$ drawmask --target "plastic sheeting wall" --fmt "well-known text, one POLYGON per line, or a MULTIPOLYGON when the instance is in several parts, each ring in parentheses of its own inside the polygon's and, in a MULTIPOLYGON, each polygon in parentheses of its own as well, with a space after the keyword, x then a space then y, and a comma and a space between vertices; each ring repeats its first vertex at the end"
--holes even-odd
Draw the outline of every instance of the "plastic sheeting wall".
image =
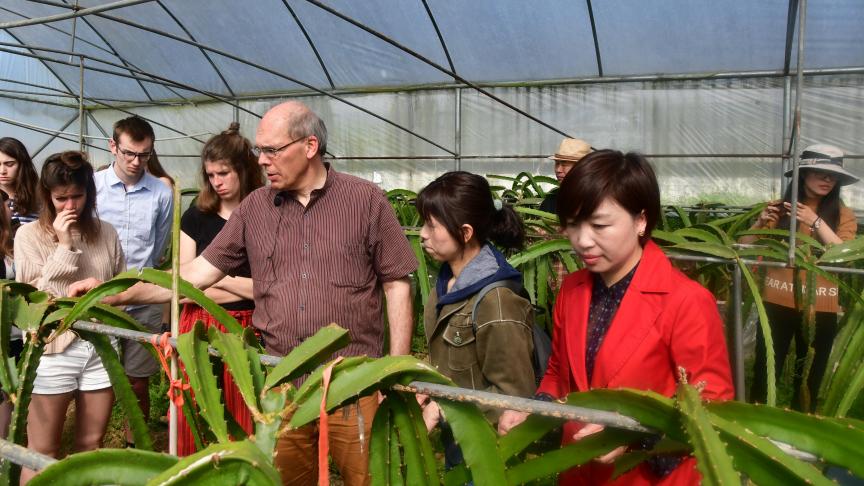
MULTIPOLYGON (((758 78, 700 81, 637 82, 493 89, 495 94, 596 147, 640 151, 650 154, 679 154, 683 156, 654 158, 664 202, 678 204, 702 201, 746 204, 781 195, 781 160, 775 157, 687 157, 686 154, 779 154, 782 146, 783 80, 758 78)), ((552 163, 543 158, 515 159, 506 156, 553 153, 562 137, 472 90, 443 89, 392 93, 344 95, 347 99, 410 129, 465 157, 458 162, 452 155, 390 125, 335 100, 319 96, 302 98, 325 120, 330 132, 328 151, 338 157, 376 157, 380 160, 336 160, 335 167, 380 183, 382 187, 418 190, 439 174, 457 167, 483 174, 552 174, 552 163), (457 136, 457 111, 462 129, 457 136)), ((836 144, 851 154, 864 155, 864 76, 859 75, 807 76, 802 104, 802 146, 816 141, 836 144)), ((235 116, 235 108, 215 102, 173 107, 156 106, 131 110, 154 121, 158 139, 225 130, 235 116)), ((208 134, 192 139, 159 140, 156 148, 164 165, 185 187, 197 186, 198 154, 208 134)), ((3 100, 34 124, 58 128, 78 114, 72 109, 3 100)), ((110 131, 112 122, 128 115, 114 110, 92 110, 87 132, 95 136, 110 131)), ((21 137, 33 151, 44 144, 49 136, 0 124, 0 134, 21 137)), ((104 141, 94 140, 90 152, 95 166, 111 162, 104 141)), ((848 205, 864 209, 864 188, 849 186, 843 194, 848 205)), ((239 110, 242 133, 253 139, 259 118, 239 110)), ((279 99, 241 102, 243 107, 261 115, 279 99)), ((76 143, 57 140, 35 157, 38 165, 49 152, 77 147, 76 143)), ((864 159, 847 159, 849 169, 864 176, 864 159)), ((66 131, 77 132, 77 120, 66 131)))

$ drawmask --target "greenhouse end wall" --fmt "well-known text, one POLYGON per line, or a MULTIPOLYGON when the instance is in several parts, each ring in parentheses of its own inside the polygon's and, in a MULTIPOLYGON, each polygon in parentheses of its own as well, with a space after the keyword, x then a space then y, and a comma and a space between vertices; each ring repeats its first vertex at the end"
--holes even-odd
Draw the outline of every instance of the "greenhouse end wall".
MULTIPOLYGON (((589 141, 594 147, 635 150, 659 156, 652 158, 660 180, 664 202, 674 204, 705 202, 748 204, 781 195, 784 95, 783 78, 774 77, 497 87, 490 92, 572 136, 589 141)), ((482 174, 514 175, 520 172, 552 175, 552 163, 543 157, 555 151, 562 136, 470 88, 442 88, 373 93, 344 94, 340 96, 438 144, 440 148, 340 101, 319 95, 302 97, 327 123, 329 130, 328 152, 336 157, 335 167, 379 183, 384 189, 403 188, 418 190, 441 173, 458 168, 482 174)), ((239 101, 243 111, 219 102, 127 108, 156 122, 157 148, 163 163, 185 188, 197 186, 198 156, 205 138, 223 130, 237 117, 243 134, 253 139, 260 115, 284 98, 239 101), (199 135, 194 138, 182 138, 180 134, 199 135)), ((846 163, 851 171, 864 175, 864 112, 855 108, 864 105, 864 74, 806 76, 802 102, 802 146, 819 141, 837 145, 852 155, 846 163)), ((49 118, 42 104, 2 99, 1 103, 14 120, 35 117, 33 124, 46 125, 65 123, 74 110, 53 107, 49 118)), ((91 109, 86 132, 97 137, 109 131, 113 122, 128 115, 113 109, 91 109)), ((21 136, 31 149, 42 146, 51 136, 16 127, 13 136, 21 136)), ((111 161, 104 140, 94 139, 90 153, 96 167, 111 161)), ((73 141, 55 140, 34 157, 38 165, 51 152, 78 147, 73 141)), ((844 198, 851 207, 864 208, 864 189, 852 186, 844 189, 844 198)), ((77 132, 77 120, 66 131, 77 132)))

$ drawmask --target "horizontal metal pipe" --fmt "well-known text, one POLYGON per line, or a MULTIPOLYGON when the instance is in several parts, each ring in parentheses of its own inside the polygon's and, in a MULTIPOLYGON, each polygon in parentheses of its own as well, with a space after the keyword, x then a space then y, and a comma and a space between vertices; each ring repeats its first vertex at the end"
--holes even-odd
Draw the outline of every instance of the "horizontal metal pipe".
MULTIPOLYGON (((452 155, 399 155, 367 156, 353 156, 347 155, 330 157, 336 160, 449 160, 457 158, 469 160, 484 159, 546 159, 550 154, 514 154, 506 155, 490 154, 450 156, 452 155)), ((658 154, 644 153, 643 155, 648 158, 741 158, 779 159, 785 156, 782 154, 761 154, 727 153, 708 154, 704 153, 688 154, 658 154)), ((847 159, 864 159, 864 155, 849 154, 843 157, 847 159)))
MULTIPOLYGON (((736 264, 735 260, 713 257, 672 253, 666 253, 667 257, 674 260, 729 264, 729 265, 736 264)), ((815 267, 830 273, 864 275, 864 269, 817 265, 815 267)), ((743 259, 740 261, 749 266, 757 266, 781 268, 791 268, 786 262, 772 261, 763 261, 757 260, 743 259)))
MULTIPOLYGON (((783 78, 787 76, 781 70, 776 71, 756 71, 680 74, 654 75, 614 76, 552 79, 531 81, 476 82, 475 85, 485 88, 535 88, 577 85, 642 82, 687 81, 745 78, 783 78)), ((397 93, 401 92, 451 90, 469 87, 460 83, 428 83, 422 84, 395 86, 371 86, 356 88, 339 88, 327 91, 334 94, 397 93)), ((316 96, 317 93, 304 90, 292 90, 276 93, 260 93, 238 96, 237 100, 249 100, 286 97, 301 97, 316 96)), ((850 67, 846 68, 804 70, 804 75, 811 77, 818 76, 864 74, 864 67, 850 67)))
MULTIPOLYGON (((595 410, 558 403, 541 401, 463 388, 423 382, 412 382, 407 386, 395 385, 393 389, 424 393, 436 398, 442 398, 505 409, 509 409, 569 420, 575 420, 640 432, 652 433, 652 429, 639 424, 635 419, 613 412, 595 410)), ((89 331, 144 343, 151 343, 161 335, 137 331, 122 329, 102 324, 82 321, 77 321, 72 327, 78 330, 89 331)), ((815 456, 778 442, 774 442, 788 454, 803 460, 816 461, 815 456)), ((259 354, 260 362, 267 366, 276 366, 282 358, 274 356, 259 354)), ((208 353, 213 356, 220 356, 219 352, 212 347, 208 347, 208 353)), ((176 339, 170 336, 169 343, 176 348, 176 339)))
POLYGON ((56 459, 33 450, 28 449, 13 442, 0 438, 0 457, 4 458, 29 469, 37 471, 41 470, 56 462, 56 459))
MULTIPOLYGON (((78 143, 78 139, 74 139, 58 134, 54 131, 45 130, 43 129, 2 117, 0 117, 0 122, 5 123, 48 135, 53 135, 62 140, 78 143)), ((108 152, 107 148, 94 145, 87 143, 86 146, 93 149, 108 152)), ((77 116, 74 118, 77 120, 77 116)))
MULTIPOLYGON (((248 113, 260 119, 261 115, 240 106, 227 97, 207 91, 154 74, 88 55, 64 50, 37 46, 26 46, 30 51, 40 51, 80 57, 86 60, 92 61, 122 70, 123 72, 94 67, 91 63, 85 66, 84 70, 159 84, 165 87, 172 87, 192 91, 229 105, 248 113)), ((20 49, 23 45, 7 42, 0 42, 0 46, 12 48, 0 48, 0 52, 5 52, 16 55, 38 59, 42 61, 74 67, 79 67, 78 63, 72 63, 63 60, 40 55, 33 52, 22 52, 15 49, 20 49)))
MULTIPOLYGON (((101 334, 108 335, 147 344, 152 344, 154 338, 159 338, 162 334, 155 334, 139 331, 124 329, 98 323, 83 321, 78 321, 73 324, 73 328, 78 330, 94 332, 101 334)), ((278 364, 282 357, 259 354, 261 363, 267 366, 274 366, 278 364)), ((220 356, 219 352, 212 346, 208 348, 208 353, 212 356, 220 356)), ((176 338, 169 337, 169 342, 175 349, 177 345, 176 338)))
POLYGON ((136 28, 192 46, 202 50, 216 54, 260 70, 302 86, 317 93, 331 98, 353 108, 422 140, 439 149, 452 154, 452 151, 432 140, 414 131, 372 111, 335 94, 326 91, 276 70, 250 61, 245 58, 211 46, 147 26, 130 20, 103 14, 99 14, 100 17, 125 25, 136 28))
POLYGON ((654 433, 653 429, 644 426, 634 419, 615 412, 591 409, 554 402, 548 402, 470 389, 423 382, 412 382, 407 386, 395 385, 391 388, 395 390, 426 394, 430 396, 502 409, 508 409, 551 417, 588 423, 595 423, 617 428, 639 432, 654 433))
POLYGON ((13 21, 0 23, 0 29, 8 29, 26 26, 44 24, 94 14, 102 12, 151 2, 155 0, 122 0, 114 3, 101 5, 97 7, 78 9, 70 13, 59 14, 44 17, 27 19, 18 21, 13 21))

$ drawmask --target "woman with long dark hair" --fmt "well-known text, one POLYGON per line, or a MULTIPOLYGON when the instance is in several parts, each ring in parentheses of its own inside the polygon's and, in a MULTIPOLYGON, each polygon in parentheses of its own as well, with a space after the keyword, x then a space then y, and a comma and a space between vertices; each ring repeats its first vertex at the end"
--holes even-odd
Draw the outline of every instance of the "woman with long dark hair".
MULTIPOLYGON (((817 276, 815 295, 815 331, 811 344, 801 302, 794 294, 794 277, 791 269, 772 269, 767 269, 763 297, 771 331, 775 358, 775 375, 779 378, 794 336, 796 356, 791 407, 797 410, 812 412, 816 409, 818 393, 833 343, 837 333, 839 302, 838 287, 817 276), (803 386, 804 367, 809 344, 814 350, 813 360, 807 378, 807 386, 803 386)), ((799 169, 799 200, 794 210, 791 204, 791 184, 787 187, 782 202, 768 204, 752 227, 754 229, 789 229, 792 215, 797 219, 797 232, 814 238, 826 245, 835 244, 854 239, 857 229, 857 220, 853 211, 842 203, 840 196, 841 187, 857 182, 858 178, 843 168, 844 153, 838 147, 819 144, 809 146, 802 152, 799 169)), ((750 400, 764 403, 767 395, 766 356, 765 340, 761 327, 757 327, 757 343, 750 400)), ((742 243, 754 242, 758 236, 748 236, 741 239, 742 243)), ((802 271, 799 277, 801 282, 806 282, 806 274, 802 271)))
MULTIPOLYGON (((253 153, 251 142, 239 133, 239 124, 233 122, 226 131, 209 139, 202 150, 200 192, 195 202, 184 214, 181 220, 180 251, 181 264, 192 260, 202 253, 223 227, 234 210, 247 195, 264 184, 264 175, 253 153)), ((247 266, 235 277, 226 277, 204 291, 206 295, 221 305, 245 327, 250 325, 253 311, 251 270, 247 266)), ((248 408, 226 369, 222 378, 227 408, 247 433, 252 433, 252 423, 248 408)), ((185 303, 181 314, 180 333, 189 332, 196 321, 225 330, 210 314, 195 303, 185 303)), ((195 446, 191 431, 183 415, 178 414, 178 455, 185 456, 195 452, 195 446)))
POLYGON ((38 203, 37 188, 38 176, 31 158, 25 146, 17 139, 9 137, 0 138, 0 187, 9 197, 5 204, 11 209, 11 223, 13 231, 20 225, 35 220, 38 216, 38 203))
MULTIPOLYGON (((9 198, 5 191, 0 190, 0 194, 3 204, 0 208, 0 256, 3 260, 0 264, 0 279, 9 280, 14 280, 15 276, 14 271, 12 230, 10 223, 10 217, 11 211, 5 203, 9 198)), ((4 394, 0 391, 0 437, 6 438, 11 417, 12 408, 11 403, 4 394)), ((9 355, 15 359, 16 364, 23 347, 21 331, 13 324, 10 334, 9 355)))
MULTIPOLYGON (((521 275, 492 243, 510 249, 521 247, 524 239, 524 226, 513 208, 493 198, 488 182, 481 176, 465 172, 447 172, 425 187, 418 195, 416 205, 423 222, 420 234, 423 247, 431 257, 442 263, 435 286, 424 309, 424 322, 431 363, 461 387, 525 397, 532 395, 536 383, 532 363, 533 339, 533 309, 530 302, 519 294, 521 275)), ((442 428, 448 467, 461 463, 461 456, 447 425, 442 428)), ((440 415, 436 402, 424 403, 424 417, 429 428, 439 421, 440 415)), ((496 423, 500 410, 490 409, 485 411, 489 419, 496 423)))
MULTIPOLYGON (((660 215, 660 190, 651 165, 639 154, 600 149, 587 155, 576 164, 561 183, 556 207, 560 223, 585 268, 566 277, 555 303, 552 354, 536 395, 538 399, 551 400, 565 398, 570 392, 606 388, 630 388, 653 391, 669 397, 675 394, 683 368, 690 384, 704 382, 703 397, 707 399, 732 399, 734 394, 722 323, 712 294, 676 269, 650 237, 660 215)), ((658 456, 617 477, 614 484, 698 484, 700 479, 692 456, 658 456)), ((613 482, 614 461, 625 452, 622 446, 589 463, 560 474, 559 484, 605 484, 613 482)), ((570 422, 563 425, 563 444, 576 442, 603 429, 601 425, 570 422)), ((524 412, 505 411, 499 422, 499 432, 505 433, 528 417, 524 412)), ((651 443, 631 444, 634 448, 651 448, 651 443)))
MULTIPOLYGON (((38 220, 24 225, 18 230, 14 244, 15 250, 16 280, 30 284, 57 297, 67 296, 70 283, 87 278, 106 280, 125 270, 125 259, 116 231, 109 223, 99 220, 96 214, 96 193, 92 167, 83 153, 69 151, 49 156, 43 165, 39 185, 41 207, 38 220)), ((47 344, 37 369, 27 423, 28 448, 57 458, 68 405, 74 398, 76 410, 74 451, 85 451, 100 448, 110 415, 114 397, 108 374, 93 346, 69 330, 55 337, 47 344)), ((34 473, 25 469, 22 475, 23 483, 34 473)))

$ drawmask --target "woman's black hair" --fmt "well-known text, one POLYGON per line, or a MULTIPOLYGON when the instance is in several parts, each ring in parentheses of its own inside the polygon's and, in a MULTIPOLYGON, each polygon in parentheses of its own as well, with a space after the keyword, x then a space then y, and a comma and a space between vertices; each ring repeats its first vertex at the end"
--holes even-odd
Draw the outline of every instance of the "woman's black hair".
MULTIPOLYGON (((839 195, 841 187, 838 181, 830 192, 821 198, 816 213, 832 230, 836 230, 839 223, 841 200, 839 195)), ((799 169, 799 201, 801 201, 805 190, 805 181, 807 173, 809 169, 803 167, 799 169)), ((790 226, 790 215, 784 211, 777 224, 777 228, 789 230, 790 226)), ((790 181, 784 193, 783 202, 791 202, 792 185, 790 181)))
POLYGON ((481 176, 463 171, 454 171, 443 174, 428 185, 418 194, 416 204, 419 214, 424 222, 433 217, 446 228, 448 234, 455 239, 460 249, 464 249, 465 243, 462 232, 462 225, 467 224, 473 228, 474 236, 481 244, 490 241, 503 248, 517 249, 522 247, 525 236, 524 226, 518 214, 508 205, 501 203, 501 209, 497 209, 488 181, 481 176))
POLYGON ((39 210, 37 190, 38 176, 33 162, 24 144, 15 138, 8 137, 4 137, 0 139, 0 151, 17 161, 18 165, 18 172, 17 177, 14 183, 15 197, 15 208, 18 213, 24 215, 29 215, 39 210))
POLYGON ((619 151, 606 149, 595 151, 587 155, 574 165, 561 183, 557 198, 557 213, 562 227, 572 223, 578 223, 589 219, 605 198, 611 198, 635 217, 644 212, 646 220, 645 234, 639 238, 642 246, 648 241, 660 215, 660 195, 659 186, 653 168, 643 155, 633 152, 625 154, 619 151))

